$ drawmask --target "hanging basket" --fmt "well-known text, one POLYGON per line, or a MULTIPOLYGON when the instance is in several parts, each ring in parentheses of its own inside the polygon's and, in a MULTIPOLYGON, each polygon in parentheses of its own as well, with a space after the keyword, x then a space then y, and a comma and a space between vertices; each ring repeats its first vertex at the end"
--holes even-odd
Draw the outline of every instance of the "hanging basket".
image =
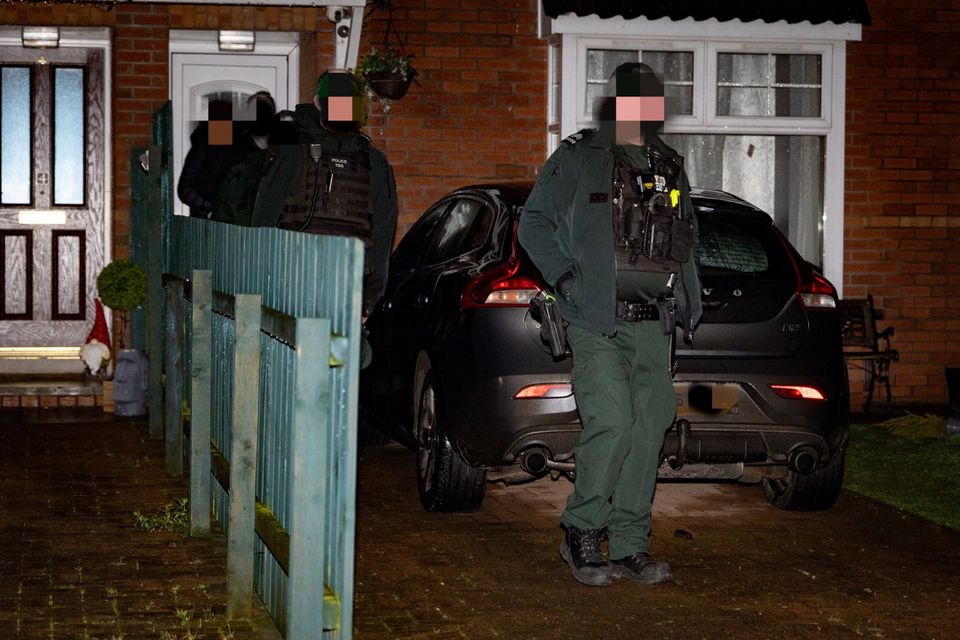
POLYGON ((382 98, 392 100, 398 100, 405 96, 409 88, 412 81, 412 77, 404 78, 401 74, 391 73, 372 76, 368 79, 368 83, 375 94, 382 98))

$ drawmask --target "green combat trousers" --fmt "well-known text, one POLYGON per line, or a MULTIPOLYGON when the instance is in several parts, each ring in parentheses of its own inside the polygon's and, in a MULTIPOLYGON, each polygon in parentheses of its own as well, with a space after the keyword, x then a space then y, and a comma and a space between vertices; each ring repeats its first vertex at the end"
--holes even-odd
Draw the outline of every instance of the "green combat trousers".
POLYGON ((617 320, 617 335, 611 338, 571 325, 567 329, 573 356, 572 382, 583 429, 575 452, 576 470, 575 490, 569 495, 561 523, 583 529, 607 528, 610 558, 618 559, 649 550, 650 519, 659 458, 665 433, 676 416, 676 404, 669 368, 669 343, 658 321, 628 322, 617 320))

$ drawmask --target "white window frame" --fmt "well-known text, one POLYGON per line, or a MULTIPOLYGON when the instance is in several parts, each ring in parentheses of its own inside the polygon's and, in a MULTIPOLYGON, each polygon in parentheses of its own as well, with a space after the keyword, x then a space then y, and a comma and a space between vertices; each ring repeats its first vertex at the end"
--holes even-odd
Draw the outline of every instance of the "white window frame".
POLYGON ((586 49, 674 50, 694 52, 694 115, 672 117, 666 127, 667 132, 682 134, 716 134, 817 135, 825 138, 822 252, 824 272, 842 295, 843 267, 846 41, 861 39, 861 25, 852 23, 789 24, 784 21, 775 23, 684 19, 680 20, 638 18, 627 20, 620 17, 602 19, 595 15, 582 17, 567 13, 554 19, 541 18, 541 36, 550 35, 553 45, 548 48, 549 68, 553 68, 555 57, 560 56, 560 103, 551 113, 547 131, 548 152, 553 153, 560 139, 593 124, 589 115, 585 113, 586 49), (789 53, 821 55, 821 109, 819 118, 716 116, 717 53, 789 53))

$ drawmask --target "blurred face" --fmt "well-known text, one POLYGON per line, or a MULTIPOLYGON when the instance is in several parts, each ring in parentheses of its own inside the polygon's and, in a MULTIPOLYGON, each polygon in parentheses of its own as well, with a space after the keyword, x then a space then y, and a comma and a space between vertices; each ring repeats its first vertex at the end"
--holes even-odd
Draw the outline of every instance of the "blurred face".
POLYGON ((353 105, 354 101, 352 96, 332 96, 327 99, 327 118, 331 121, 341 122, 346 121, 354 121, 353 105))
POLYGON ((664 118, 665 101, 663 97, 617 96, 615 100, 616 108, 615 107, 616 119, 619 122, 662 122, 664 118))
POLYGON ((357 131, 363 123, 364 119, 363 99, 357 90, 356 84, 352 74, 345 72, 328 72, 318 84, 318 93, 314 100, 317 107, 321 113, 321 121, 325 127, 335 132, 346 133, 357 131))
POLYGON ((617 141, 621 143, 640 142, 647 133, 657 133, 662 127, 665 117, 665 102, 662 86, 650 73, 618 73, 616 77, 616 94, 614 100, 614 116, 617 141))

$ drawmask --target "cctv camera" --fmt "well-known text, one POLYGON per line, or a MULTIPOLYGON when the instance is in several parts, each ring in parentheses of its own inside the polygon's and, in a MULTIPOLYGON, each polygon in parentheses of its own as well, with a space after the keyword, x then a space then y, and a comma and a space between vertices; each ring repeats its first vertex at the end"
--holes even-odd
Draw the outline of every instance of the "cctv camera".
POLYGON ((336 23, 340 22, 343 18, 347 16, 347 11, 344 7, 336 6, 328 6, 326 10, 326 15, 328 19, 332 22, 336 23))

